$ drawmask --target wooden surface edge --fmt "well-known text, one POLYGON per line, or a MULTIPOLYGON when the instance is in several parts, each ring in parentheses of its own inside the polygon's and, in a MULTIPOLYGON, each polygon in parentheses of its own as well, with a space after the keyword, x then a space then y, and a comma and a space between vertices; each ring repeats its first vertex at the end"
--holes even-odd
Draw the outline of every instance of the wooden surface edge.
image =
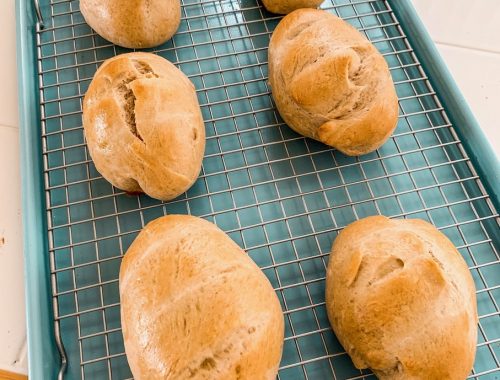
POLYGON ((26 380, 29 378, 25 375, 19 374, 3 370, 0 369, 0 380, 26 380))

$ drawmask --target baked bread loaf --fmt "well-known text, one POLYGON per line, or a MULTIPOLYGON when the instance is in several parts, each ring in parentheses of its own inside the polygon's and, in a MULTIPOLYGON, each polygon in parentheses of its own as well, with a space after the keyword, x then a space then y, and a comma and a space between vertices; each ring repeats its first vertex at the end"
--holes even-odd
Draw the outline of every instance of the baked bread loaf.
POLYGON ((396 127, 398 118, 398 100, 388 67, 383 57, 372 44, 353 27, 339 18, 325 11, 312 9, 299 9, 284 17, 275 29, 269 45, 269 80, 277 109, 286 123, 297 132, 305 136, 318 140, 339 150, 348 155, 359 155, 368 153, 380 147, 388 138, 396 127))
POLYGON ((184 215, 170 215, 158 219, 148 224, 137 237, 128 250, 121 265, 119 280, 121 303, 121 317, 126 355, 135 379, 191 380, 275 380, 282 352, 284 333, 284 321, 279 301, 269 281, 252 260, 222 231, 214 225, 202 219, 184 215))
POLYGON ((83 124, 89 152, 98 171, 113 185, 130 193, 138 193, 143 192, 154 198, 165 200, 172 199, 186 191, 196 180, 201 168, 205 144, 205 129, 194 86, 184 74, 168 61, 158 56, 147 53, 128 53, 106 60, 96 73, 85 96, 83 104, 83 124))
POLYGON ((422 220, 393 220, 380 216, 366 218, 351 224, 340 233, 334 242, 327 271, 326 286, 326 303, 329 319, 337 337, 352 359, 357 369, 370 368, 381 379, 391 379, 454 380, 465 379, 472 369, 476 348, 478 318, 474 282, 464 260, 450 241, 432 225, 422 220))
POLYGON ((128 48, 145 48, 157 46, 171 38, 179 27, 181 12, 180 0, 80 0, 80 10, 87 23, 100 35, 114 44, 128 48))
POLYGON ((270 12, 280 14, 287 14, 297 9, 304 8, 316 8, 325 0, 261 0, 266 9, 270 12))

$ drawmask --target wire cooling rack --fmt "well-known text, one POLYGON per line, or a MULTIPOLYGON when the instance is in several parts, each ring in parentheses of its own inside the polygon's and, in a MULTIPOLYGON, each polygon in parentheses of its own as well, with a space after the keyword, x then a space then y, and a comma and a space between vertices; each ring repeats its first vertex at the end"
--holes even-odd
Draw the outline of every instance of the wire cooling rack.
POLYGON ((41 0, 45 29, 37 31, 38 76, 40 89, 43 159, 51 275, 56 339, 67 357, 66 379, 123 379, 132 377, 125 356, 120 325, 118 277, 121 257, 144 224, 167 213, 188 213, 211 220, 228 233, 254 259, 274 285, 284 311, 286 335, 278 379, 350 379, 373 378, 369 371, 357 371, 329 328, 324 304, 325 270, 332 241, 344 226, 362 217, 377 214, 398 218, 423 218, 433 223, 452 240, 468 263, 476 284, 480 318, 477 357, 471 378, 496 380, 500 375, 500 306, 499 218, 440 103, 390 7, 390 2, 374 0, 327 0, 322 6, 360 29, 387 59, 400 98, 399 126, 391 139, 375 153, 356 158, 348 157, 317 142, 298 136, 283 123, 274 107, 267 82, 267 47, 271 34, 281 17, 267 13, 256 0, 183 0, 181 27, 172 40, 152 51, 172 61, 195 82, 208 136, 201 177, 187 193, 167 204, 144 196, 129 196, 116 189, 100 176, 88 155, 83 136, 81 110, 83 96, 98 66, 106 59, 126 51, 100 38, 84 23, 77 0, 41 0))

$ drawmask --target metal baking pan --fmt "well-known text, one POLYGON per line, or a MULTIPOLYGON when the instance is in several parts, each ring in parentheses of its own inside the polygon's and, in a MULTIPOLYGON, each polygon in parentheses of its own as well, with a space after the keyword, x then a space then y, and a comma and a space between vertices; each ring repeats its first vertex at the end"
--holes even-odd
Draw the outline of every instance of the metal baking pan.
POLYGON ((298 136, 283 123, 275 109, 267 82, 267 47, 271 33, 281 18, 266 12, 257 0, 183 0, 181 26, 172 40, 152 51, 172 61, 194 81, 205 121, 207 144, 202 173, 193 187, 178 199, 165 203, 143 196, 129 196, 111 186, 96 171, 85 146, 81 117, 82 98, 98 66, 107 58, 126 51, 100 38, 84 23, 77 0, 41 0, 38 18, 33 1, 25 0, 17 3, 22 157, 24 240, 30 379, 124 379, 132 377, 125 356, 120 327, 118 273, 122 255, 142 227, 151 220, 168 213, 189 213, 211 220, 228 233, 253 258, 272 282, 283 306, 286 329, 283 357, 279 373, 279 379, 367 379, 375 376, 355 368, 330 329, 324 306, 325 267, 332 242, 343 227, 364 216, 380 214, 395 218, 423 218, 433 223, 452 240, 468 263, 476 284, 480 318, 477 356, 471 379, 498 379, 500 375, 500 305, 499 163, 408 0, 325 0, 323 8, 342 17, 364 33, 384 55, 390 67, 400 101, 399 126, 390 140, 376 152, 358 158, 348 157, 317 142, 298 136))

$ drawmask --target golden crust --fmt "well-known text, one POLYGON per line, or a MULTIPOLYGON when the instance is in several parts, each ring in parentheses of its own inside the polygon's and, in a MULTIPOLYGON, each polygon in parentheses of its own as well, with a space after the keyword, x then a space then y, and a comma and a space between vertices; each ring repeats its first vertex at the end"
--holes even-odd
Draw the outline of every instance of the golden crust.
POLYGON ((278 14, 287 14, 295 10, 302 8, 316 8, 325 0, 261 0, 266 9, 270 12, 278 14))
POLYGON ((145 48, 157 46, 171 38, 179 27, 181 12, 180 0, 80 0, 80 9, 86 21, 99 35, 117 45, 129 48, 145 48))
POLYGON ((186 191, 196 180, 200 171, 205 147, 205 129, 194 86, 184 74, 168 61, 156 55, 147 53, 129 53, 112 58, 104 62, 95 75, 84 98, 83 107, 83 125, 90 154, 98 171, 115 186, 128 192, 143 192, 157 199, 166 200, 172 199, 186 191))
POLYGON ((282 352, 284 333, 284 322, 280 303, 269 281, 252 260, 222 231, 211 223, 199 218, 183 215, 170 215, 155 220, 146 226, 131 245, 122 262, 119 281, 120 289, 122 326, 126 353, 134 378, 152 380, 158 379, 167 380, 235 380, 275 380, 282 352))
POLYGON ((464 260, 450 241, 432 225, 420 220, 393 220, 380 216, 364 218, 350 225, 341 232, 334 242, 327 271, 326 294, 327 312, 334 331, 339 340, 351 357, 357 368, 371 368, 380 379, 448 379, 452 380, 465 379, 471 371, 475 356, 477 335, 477 311, 475 289, 471 275, 464 260))
POLYGON ((359 155, 369 153, 382 145, 396 128, 398 117, 398 99, 387 64, 383 57, 371 43, 354 28, 339 18, 325 11, 312 9, 299 9, 284 17, 274 31, 269 46, 269 79, 274 100, 281 116, 290 127, 300 134, 318 140, 339 150, 348 155, 359 155))

